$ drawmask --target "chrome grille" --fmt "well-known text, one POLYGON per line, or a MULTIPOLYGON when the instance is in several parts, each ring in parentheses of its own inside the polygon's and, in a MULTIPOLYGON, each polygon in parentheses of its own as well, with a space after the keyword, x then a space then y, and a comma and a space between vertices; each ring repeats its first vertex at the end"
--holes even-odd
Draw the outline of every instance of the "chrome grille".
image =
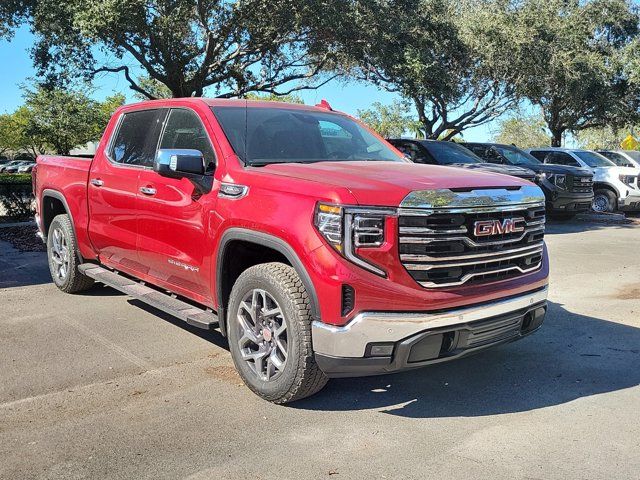
POLYGON ((569 191, 576 193, 593 193, 593 176, 580 176, 570 175, 567 182, 569 191))
POLYGON ((399 218, 399 237, 400 259, 409 274, 421 285, 428 288, 438 288, 500 280, 536 271, 541 267, 542 262, 545 215, 544 204, 513 206, 507 208, 495 208, 491 211, 475 208, 439 211, 435 209, 427 210, 401 211, 399 218), (494 221, 502 222, 513 218, 522 218, 521 226, 524 231, 481 236, 474 235, 475 222, 494 221))

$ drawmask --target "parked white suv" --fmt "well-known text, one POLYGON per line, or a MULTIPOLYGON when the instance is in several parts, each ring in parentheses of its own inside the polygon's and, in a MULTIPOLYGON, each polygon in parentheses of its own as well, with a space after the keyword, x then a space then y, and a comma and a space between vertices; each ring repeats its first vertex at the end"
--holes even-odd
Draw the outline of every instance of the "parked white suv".
POLYGON ((616 210, 640 210, 640 187, 638 178, 640 174, 640 169, 635 167, 620 167, 599 153, 587 150, 549 147, 543 148, 528 149, 529 153, 544 163, 566 165, 587 168, 593 172, 594 190, 594 198, 592 204, 592 210, 599 212, 612 212, 616 210))
POLYGON ((596 150, 596 152, 606 157, 620 167, 627 167, 635 169, 640 177, 640 151, 630 150, 596 150))

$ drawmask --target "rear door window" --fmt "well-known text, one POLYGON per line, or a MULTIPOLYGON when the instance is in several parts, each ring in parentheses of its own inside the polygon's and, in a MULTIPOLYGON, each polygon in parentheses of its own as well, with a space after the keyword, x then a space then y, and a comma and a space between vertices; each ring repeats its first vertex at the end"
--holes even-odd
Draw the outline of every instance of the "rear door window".
POLYGON ((152 167, 163 121, 167 113, 167 109, 151 109, 125 113, 120 123, 109 152, 110 157, 114 162, 128 165, 152 167))

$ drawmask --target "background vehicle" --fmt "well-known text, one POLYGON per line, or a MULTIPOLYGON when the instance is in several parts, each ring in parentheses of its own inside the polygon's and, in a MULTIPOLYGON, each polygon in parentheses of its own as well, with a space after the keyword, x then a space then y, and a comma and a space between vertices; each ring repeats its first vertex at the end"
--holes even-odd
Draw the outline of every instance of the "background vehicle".
POLYGON ((410 158, 414 163, 452 166, 504 174, 514 176, 525 179, 532 182, 535 181, 535 175, 533 171, 519 166, 499 165, 483 162, 481 158, 454 142, 427 140, 397 139, 386 139, 393 145, 410 158))
POLYGON ((217 328, 228 338, 233 362, 249 388, 267 400, 283 404, 320 391, 330 377, 388 373, 454 359, 528 335, 540 327, 546 312, 548 261, 544 239, 544 196, 537 186, 517 178, 408 162, 389 144, 349 116, 322 107, 238 100, 192 98, 146 102, 117 109, 92 159, 40 155, 33 175, 37 224, 46 241, 52 280, 63 291, 71 293, 89 288, 94 281, 105 283, 203 329, 217 328))
POLYGON ((18 160, 14 160, 2 165, 0 165, 0 173, 15 173, 17 172, 19 167, 23 165, 28 162, 18 160))
POLYGON ((547 164, 556 164, 587 168, 593 172, 594 190, 594 198, 592 204, 592 209, 597 212, 612 212, 618 209, 623 210, 635 210, 640 209, 640 190, 638 186, 638 177, 633 168, 619 167, 603 156, 595 152, 579 149, 557 148, 539 148, 528 150, 533 156, 547 164))
POLYGON ((508 145, 488 143, 471 143, 461 144, 487 162, 525 167, 536 173, 536 182, 541 188, 545 195, 547 211, 557 218, 570 218, 579 212, 590 210, 593 199, 593 176, 590 170, 573 166, 544 164, 532 155, 514 146, 508 145))
POLYGON ((596 152, 602 155, 620 167, 627 167, 636 169, 637 174, 640 175, 640 151, 611 150, 597 150, 596 152))
POLYGON ((33 168, 36 164, 35 160, 34 162, 24 162, 20 165, 19 165, 17 169, 17 173, 31 173, 33 168))

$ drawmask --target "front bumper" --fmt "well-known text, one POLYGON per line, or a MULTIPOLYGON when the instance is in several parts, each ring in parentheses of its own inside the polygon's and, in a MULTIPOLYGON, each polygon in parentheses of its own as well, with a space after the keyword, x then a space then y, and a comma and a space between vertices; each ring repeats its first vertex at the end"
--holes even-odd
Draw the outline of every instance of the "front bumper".
POLYGON ((319 367, 330 377, 342 377, 383 374, 455 359, 500 344, 516 340, 533 332, 541 326, 546 312, 546 300, 548 288, 544 287, 535 291, 495 302, 476 305, 460 309, 425 313, 396 313, 368 312, 360 314, 343 327, 329 325, 316 321, 312 325, 313 346, 319 367), (389 356, 372 356, 372 348, 382 346, 393 350, 389 356))
POLYGON ((593 194, 582 194, 584 193, 571 194, 571 193, 559 195, 555 192, 547 196, 546 207, 548 211, 562 213, 560 212, 575 213, 590 210, 593 199, 593 194))
POLYGON ((636 190, 630 190, 630 193, 624 198, 619 200, 618 205, 619 210, 626 211, 633 211, 640 210, 640 191, 636 190))

